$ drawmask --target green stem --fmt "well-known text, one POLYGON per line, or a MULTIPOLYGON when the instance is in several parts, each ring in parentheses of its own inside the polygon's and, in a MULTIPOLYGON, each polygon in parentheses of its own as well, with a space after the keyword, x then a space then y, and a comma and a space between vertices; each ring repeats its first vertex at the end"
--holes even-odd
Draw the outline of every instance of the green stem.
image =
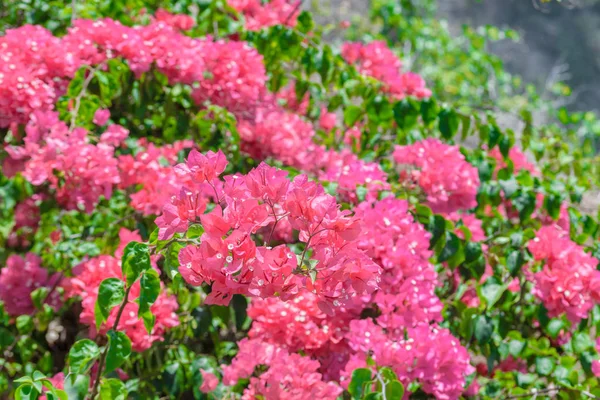
MULTIPOLYGON (((105 347, 98 364, 98 369, 92 392, 90 397, 92 400, 97 396, 100 381, 106 360, 108 351, 108 343, 105 347)), ((126 290, 125 294, 124 299, 119 309, 114 323, 112 328, 113 332, 117 330, 118 324, 126 306, 128 303, 128 297, 132 287, 133 286, 129 286, 126 290)))

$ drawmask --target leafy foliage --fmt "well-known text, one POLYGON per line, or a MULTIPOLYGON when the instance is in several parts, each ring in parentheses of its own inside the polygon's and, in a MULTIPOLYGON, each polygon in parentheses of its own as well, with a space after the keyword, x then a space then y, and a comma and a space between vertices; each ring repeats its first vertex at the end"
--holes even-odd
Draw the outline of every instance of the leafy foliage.
POLYGON ((163 1, 122 0, 74 2, 13 2, 0 12, 0 48, 7 49, 0 71, 0 159, 0 393, 20 399, 231 398, 401 399, 406 398, 598 398, 600 305, 599 236, 598 215, 588 215, 580 204, 585 193, 598 187, 598 123, 594 114, 555 110, 531 88, 503 70, 501 60, 485 51, 488 41, 519 39, 511 30, 468 27, 456 38, 434 17, 435 1, 373 1, 368 33, 356 25, 347 32, 351 41, 337 48, 322 41, 324 30, 294 1, 163 1), (511 113, 520 123, 507 129, 501 117, 511 113), (535 118, 541 112, 550 117, 542 124, 535 118), (400 60, 413 59, 408 73, 400 60))

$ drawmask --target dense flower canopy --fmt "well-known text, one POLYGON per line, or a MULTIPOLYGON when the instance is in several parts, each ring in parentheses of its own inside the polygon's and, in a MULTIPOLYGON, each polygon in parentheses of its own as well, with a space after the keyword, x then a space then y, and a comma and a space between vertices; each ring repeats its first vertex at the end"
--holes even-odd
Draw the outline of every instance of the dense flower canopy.
POLYGON ((493 117, 461 103, 455 109, 439 80, 421 63, 406 63, 391 38, 424 25, 408 12, 409 25, 393 17, 401 11, 374 5, 373 15, 382 15, 382 35, 352 35, 353 41, 332 47, 321 40, 322 32, 297 0, 178 1, 175 14, 148 2, 127 2, 121 13, 79 6, 54 23, 14 24, 0 36, 0 216, 0 299, 0 395, 95 398, 306 399, 511 398, 543 395, 598 396, 599 361, 600 281, 597 222, 576 206, 592 183, 593 163, 543 130, 533 130, 530 111, 521 109, 525 129, 519 141, 511 130, 502 131, 493 117), (422 68, 428 79, 406 69, 410 64, 422 68))

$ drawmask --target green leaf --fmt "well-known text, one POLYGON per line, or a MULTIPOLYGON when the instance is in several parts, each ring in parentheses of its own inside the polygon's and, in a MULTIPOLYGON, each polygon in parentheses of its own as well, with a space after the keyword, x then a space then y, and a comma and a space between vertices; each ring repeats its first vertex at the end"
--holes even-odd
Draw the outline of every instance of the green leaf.
POLYGON ((432 235, 430 242, 430 248, 433 248, 437 243, 444 233, 446 228, 445 227, 446 222, 444 218, 440 215, 433 215, 430 220, 428 226, 428 230, 432 235))
POLYGON ((118 379, 110 378, 112 379, 107 379, 102 382, 99 393, 100 396, 100 400, 125 400, 128 393, 126 388, 124 384, 118 379))
POLYGON ((468 242, 465 247, 465 262, 469 263, 474 261, 476 260, 483 254, 481 244, 476 242, 468 242))
POLYGON ((64 385, 64 389, 67 395, 69 400, 85 400, 88 394, 90 383, 90 376, 86 375, 78 375, 70 374, 65 378, 64 385))
POLYGON ((151 268, 150 258, 148 246, 146 243, 131 242, 125 247, 122 262, 122 268, 123 274, 126 278, 127 285, 130 286, 139 278, 143 272, 151 268))
POLYGON ((32 400, 37 399, 40 393, 39 391, 30 384, 25 384, 27 385, 22 385, 17 388, 15 392, 15 400, 32 400))
POLYGON ((572 343, 573 349, 578 355, 593 347, 594 345, 590 337, 590 334, 585 332, 578 332, 573 335, 572 339, 572 343))
POLYGON ((460 321, 459 332, 464 339, 468 341, 472 338, 474 331, 475 321, 474 317, 478 314, 478 309, 472 308, 466 308, 461 314, 460 321))
POLYGON ((364 394, 364 387, 367 382, 371 381, 372 377, 372 373, 370 369, 366 368, 360 368, 353 371, 352 376, 351 382, 349 383, 348 390, 352 397, 352 399, 361 399, 364 394))
POLYGON ((204 233, 204 229, 202 225, 196 224, 191 224, 188 228, 186 235, 187 238, 194 239, 199 238, 204 233))
POLYGON ((545 376, 551 374, 554 368, 555 363, 553 359, 549 357, 537 357, 535 361, 536 367, 536 372, 541 375, 545 376))
POLYGON ((237 330, 242 331, 248 319, 247 312, 248 304, 248 300, 242 295, 237 294, 233 296, 231 303, 231 307, 233 308, 235 324, 237 330))
POLYGON ((546 327, 547 330, 553 338, 555 338, 559 335, 560 331, 566 327, 564 321, 560 319, 556 318, 549 321, 546 327))
POLYGON ((452 232, 446 231, 446 239, 445 244, 440 253, 438 257, 438 262, 442 262, 446 261, 455 255, 461 246, 460 239, 452 232))
POLYGON ((46 400, 69 400, 67 393, 63 390, 62 390, 54 388, 50 391, 46 392, 46 400))
POLYGON ((387 384, 385 388, 386 400, 402 400, 404 393, 404 387, 400 381, 396 380, 388 383, 387 384))
POLYGON ((36 289, 31 293, 31 298, 34 305, 37 310, 41 309, 43 304, 44 303, 49 292, 49 289, 46 287, 40 287, 36 289))
POLYGON ((368 193, 368 189, 364 186, 360 185, 362 186, 357 186, 356 191, 357 197, 360 202, 366 201, 365 200, 366 196, 368 193))
POLYGON ((499 180, 499 184, 502 189, 504 192, 506 197, 508 198, 512 198, 513 194, 516 193, 519 188, 519 184, 513 175, 507 180, 499 180))
POLYGON ((417 122, 420 113, 419 104, 411 99, 404 99, 404 100, 396 102, 393 109, 394 118, 398 126, 401 130, 406 131, 413 127, 417 122))
POLYGON ((476 340, 482 345, 487 343, 490 341, 494 328, 492 320, 488 316, 481 315, 476 318, 475 322, 474 333, 476 340))
POLYGON ((430 208, 421 204, 416 204, 415 207, 416 214, 420 222, 425 223, 429 221, 433 214, 430 208))
POLYGON ((461 115, 459 116, 462 127, 461 132, 461 140, 465 141, 469 134, 471 125, 471 117, 468 115, 461 115))
POLYGON ((439 117, 439 129, 441 133, 443 138, 448 139, 452 139, 455 135, 458 129, 459 125, 459 119, 457 115, 454 110, 449 109, 445 109, 440 112, 439 117))
POLYGON ((489 311, 494 305, 501 297, 506 290, 508 285, 504 285, 497 282, 497 280, 493 278, 488 278, 484 284, 481 288, 481 293, 482 297, 486 300, 486 307, 489 311))
POLYGON ((353 127, 358 121, 361 117, 363 113, 363 109, 360 107, 353 105, 348 105, 344 111, 344 122, 347 127, 353 127))
POLYGON ((521 268, 525 261, 524 256, 521 250, 511 250, 508 255, 506 261, 507 270, 508 269, 512 276, 516 276, 520 272, 521 268))
MULTIPOLYGON (((39 393, 41 393, 43 388, 43 381, 34 379, 33 386, 39 393)), ((35 372, 40 372, 38 371, 37 371, 35 372)))
POLYGON ((521 387, 526 387, 535 382, 536 378, 537 377, 533 374, 525 373, 518 372, 517 375, 516 380, 517 384, 521 387))
POLYGON ((154 318, 148 317, 148 313, 151 317, 150 307, 156 300, 160 292, 160 281, 158 273, 153 269, 149 269, 143 273, 140 282, 140 295, 138 301, 139 303, 138 316, 144 318, 145 325, 147 318, 149 325, 151 322, 151 326, 147 325, 146 328, 149 334, 151 332, 154 324, 154 318))
POLYGON ((45 375, 41 372, 37 370, 33 372, 33 380, 36 381, 41 381, 45 379, 46 379, 46 375, 45 375))
POLYGON ((303 11, 298 17, 297 19, 298 23, 297 28, 300 32, 305 33, 305 34, 313 30, 314 26, 314 24, 311 13, 307 12, 308 11, 303 11))
POLYGON ((71 374, 85 374, 99 356, 100 354, 100 350, 96 343, 88 339, 83 339, 76 342, 71 348, 68 355, 68 364, 71 374))
POLYGON ((438 116, 439 108, 435 99, 434 98, 430 98, 421 102, 421 116, 423 120, 427 125, 435 120, 438 116))
POLYGON ((500 140, 502 136, 502 134, 500 130, 499 130, 497 126, 493 125, 490 129, 489 131, 488 142, 488 147, 490 150, 497 145, 500 140))
POLYGON ((104 373, 107 374, 113 371, 121 365, 131 354, 131 342, 127 335, 123 332, 110 330, 107 334, 109 340, 106 361, 106 367, 104 373))
POLYGON ((79 95, 83 88, 83 83, 85 79, 85 75, 87 70, 84 66, 76 71, 75 75, 68 85, 67 96, 71 98, 75 98, 79 95))
POLYGON ((16 327, 20 334, 24 335, 33 332, 34 328, 34 324, 33 319, 31 316, 27 315, 21 315, 16 318, 16 327))
POLYGON ((125 286, 124 282, 117 278, 108 278, 101 282, 98 293, 98 296, 95 305, 95 317, 97 330, 107 320, 112 308, 119 305, 123 302, 125 295, 125 286))
POLYGON ((508 348, 509 352, 513 357, 518 358, 521 353, 525 347, 527 343, 523 340, 512 339, 508 344, 508 348))
POLYGON ((20 378, 14 380, 15 383, 25 383, 32 384, 33 382, 32 378, 29 376, 24 376, 20 378))
POLYGON ((143 320, 144 326, 149 335, 151 333, 154 327, 156 322, 156 318, 155 315, 153 315, 151 311, 146 311, 140 315, 138 314, 141 319, 143 320))
POLYGON ((513 204, 519 213, 519 217, 521 221, 526 221, 531 215, 535 209, 536 205, 536 197, 534 193, 530 191, 524 191, 511 200, 513 204))
POLYGON ((148 240, 150 245, 156 245, 158 241, 158 236, 159 228, 155 228, 150 235, 148 240))
POLYGON ((164 383, 166 391, 173 397, 171 398, 176 398, 178 394, 182 392, 185 385, 185 375, 183 366, 178 362, 173 362, 165 366, 162 379, 164 383))
POLYGON ((397 380, 397 376, 393 370, 388 367, 384 367, 378 370, 380 376, 381 375, 386 382, 391 381, 389 382, 397 380))
POLYGON ((513 142, 509 136, 510 135, 502 135, 502 136, 498 144, 499 147, 502 155, 506 158, 508 157, 510 149, 514 143, 511 142, 513 142))

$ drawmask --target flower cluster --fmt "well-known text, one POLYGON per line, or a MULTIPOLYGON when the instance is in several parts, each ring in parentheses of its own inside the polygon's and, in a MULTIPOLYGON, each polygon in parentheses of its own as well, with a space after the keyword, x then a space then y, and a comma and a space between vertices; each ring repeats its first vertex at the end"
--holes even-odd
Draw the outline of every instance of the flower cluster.
POLYGON ((15 206, 14 213, 14 217, 15 223, 7 240, 8 247, 27 247, 30 243, 33 234, 37 231, 40 219, 40 213, 39 202, 44 198, 39 194, 34 194, 34 195, 20 202, 15 206))
POLYGON ((313 143, 314 130, 311 124, 304 120, 297 114, 275 108, 259 108, 253 121, 243 120, 239 122, 238 129, 242 142, 242 149, 254 158, 261 160, 269 157, 274 157, 286 164, 303 169, 312 169, 324 151, 313 143))
POLYGON ((333 196, 326 194, 322 186, 301 175, 289 181, 287 172, 262 164, 245 175, 231 175, 219 178, 228 164, 222 152, 205 154, 192 150, 185 164, 176 165, 177 173, 188 179, 193 186, 182 188, 181 195, 173 197, 172 202, 164 207, 163 215, 156 220, 159 229, 159 239, 164 240, 179 232, 185 232, 190 224, 200 224, 204 229, 200 244, 186 246, 179 254, 180 272, 186 281, 193 285, 212 284, 211 293, 207 299, 209 303, 228 304, 233 294, 242 294, 260 297, 278 296, 288 299, 298 294, 301 288, 307 288, 320 298, 320 306, 329 312, 358 294, 373 292, 380 269, 357 247, 355 239, 360 231, 360 222, 347 211, 341 211, 333 196), (262 228, 275 226, 284 220, 296 231, 305 248, 301 256, 297 256, 290 248, 284 245, 269 247, 270 235, 263 238, 265 245, 259 246, 253 236, 262 228), (204 213, 208 197, 216 203, 210 212, 204 213))
POLYGON ((426 195, 428 204, 435 213, 449 213, 461 210, 469 210, 477 205, 476 196, 480 182, 477 169, 466 161, 458 146, 447 145, 437 139, 429 138, 411 145, 403 146, 396 146, 393 155, 396 164, 415 167, 417 168, 407 173, 408 177, 413 179, 426 195))
POLYGON ((248 315, 254 320, 248 336, 251 340, 272 344, 291 353, 301 352, 319 362, 320 366, 319 370, 326 379, 338 380, 341 372, 348 360, 349 349, 345 339, 349 322, 353 319, 358 317, 363 305, 363 299, 356 299, 354 303, 342 308, 337 309, 333 318, 322 311, 319 307, 319 300, 317 296, 306 291, 289 301, 285 302, 275 298, 253 300, 248 310, 248 315))
POLYGON ((291 352, 303 351, 312 356, 325 355, 330 351, 332 346, 340 342, 343 338, 345 326, 348 321, 344 321, 344 314, 337 312, 335 318, 331 318, 318 307, 318 297, 308 291, 296 296, 292 301, 285 302, 275 298, 259 299, 254 299, 248 310, 248 314, 253 320, 253 324, 249 334, 249 338, 275 344, 286 349, 291 352))
POLYGON ((24 258, 17 255, 12 255, 7 259, 6 264, 0 271, 0 300, 3 301, 5 310, 8 314, 13 316, 26 315, 36 311, 30 294, 35 290, 42 287, 48 288, 49 292, 44 302, 55 308, 59 307, 61 303, 59 293, 55 290, 56 286, 61 279, 59 274, 50 275, 47 269, 41 267, 41 259, 36 255, 32 253, 27 253, 24 258))
POLYGON ((390 335, 386 333, 369 319, 352 321, 347 336, 351 348, 355 351, 346 367, 343 383, 347 384, 354 369, 368 367, 366 360, 369 354, 378 367, 388 366, 393 369, 399 379, 405 386, 411 382, 416 381, 420 383, 424 392, 434 395, 438 400, 446 400, 457 399, 464 392, 465 377, 476 370, 471 366, 468 352, 448 330, 434 326, 422 325, 408 329, 400 335, 390 335))
MULTIPOLYGON (((472 241, 479 242, 485 240, 486 236, 484 231, 482 227, 482 221, 472 214, 468 214, 457 212, 453 212, 446 215, 446 218, 456 223, 459 223, 470 231, 471 235, 470 240, 472 241)), ((457 229, 455 233, 461 238, 465 238, 463 230, 457 229)))
POLYGON ((319 177, 321 181, 337 182, 337 191, 342 199, 356 204, 360 202, 356 192, 358 187, 364 187, 366 190, 365 200, 373 202, 381 191, 389 189, 390 186, 387 181, 387 175, 378 163, 372 162, 367 162, 358 158, 355 154, 347 150, 343 150, 339 152, 333 151, 327 151, 319 173, 319 177))
MULTIPOLYGON (((80 317, 81 322, 90 326, 90 334, 93 338, 98 333, 105 334, 114 324, 118 311, 118 307, 112 309, 107 320, 100 328, 100 332, 96 332, 95 317, 94 311, 100 285, 106 278, 116 278, 123 279, 120 258, 106 255, 102 255, 91 259, 74 268, 75 276, 64 283, 66 294, 70 297, 82 297, 82 311, 80 317)), ((149 348, 153 342, 164 340, 164 333, 169 329, 179 324, 179 319, 175 312, 179 308, 176 299, 162 291, 150 309, 155 318, 155 324, 150 334, 146 330, 143 322, 138 316, 138 304, 134 301, 140 296, 140 285, 139 281, 132 286, 129 296, 129 300, 124 309, 118 324, 117 329, 125 332, 132 342, 132 348, 136 351, 143 351, 149 348)), ((120 235, 123 239, 120 247, 117 251, 117 255, 122 255, 123 249, 129 240, 140 240, 139 236, 131 233, 122 228, 120 235)))
MULTIPOLYGON (((3 44, 9 54, 26 54, 37 63, 38 71, 50 71, 39 78, 48 88, 52 99, 47 106, 38 105, 23 111, 23 116, 11 108, 19 102, 7 102, 6 109, 0 108, 0 120, 6 120, 5 124, 26 122, 28 115, 37 110, 51 109, 55 98, 64 92, 65 83, 79 67, 86 65, 107 68, 101 64, 112 58, 121 57, 127 60, 130 68, 138 75, 155 65, 157 70, 165 74, 171 84, 192 85, 192 97, 198 105, 210 103, 225 107, 237 117, 243 150, 258 159, 274 157, 288 165, 316 173, 329 180, 340 179, 340 187, 355 202, 354 188, 365 184, 371 194, 385 187, 385 175, 378 165, 363 162, 350 153, 327 151, 313 141, 315 134, 314 128, 297 113, 287 111, 277 101, 288 93, 288 109, 294 109, 294 87, 276 96, 268 94, 266 87, 267 76, 261 55, 244 42, 191 38, 181 33, 194 25, 189 17, 172 15, 160 10, 148 26, 128 27, 109 19, 94 21, 77 19, 64 37, 56 38, 42 28, 24 27, 8 31, 3 44), (67 61, 54 59, 57 52, 41 50, 40 42, 60 48, 68 53, 67 61), (20 40, 25 36, 35 37, 38 44, 20 40)), ((143 189, 132 196, 132 206, 146 214, 156 213, 162 200, 178 191, 172 188, 181 184, 174 175, 156 166, 154 149, 148 149, 148 155, 123 156, 119 159, 120 179, 114 172, 113 147, 117 147, 128 134, 124 129, 112 124, 104 132, 98 145, 92 146, 82 130, 65 132, 64 126, 51 136, 69 144, 62 144, 58 150, 55 145, 36 139, 37 147, 26 146, 6 148, 11 156, 7 171, 37 155, 39 159, 49 153, 69 151, 85 155, 74 159, 72 164, 61 168, 69 169, 64 180, 51 177, 48 171, 34 179, 35 185, 49 181, 53 188, 60 187, 58 195, 69 208, 84 207, 89 211, 103 194, 107 198, 116 184, 122 189, 134 181, 122 175, 140 176, 143 189), (149 165, 148 175, 134 174, 134 167, 145 162, 149 165), (104 165, 103 169, 95 168, 96 164, 104 165)), ((280 22, 283 15, 293 25, 298 11, 297 2, 273 1, 263 4, 256 1, 243 1, 230 4, 246 15, 248 23, 257 23, 262 26, 280 22)), ((397 79, 382 66, 367 66, 378 62, 366 60, 374 54, 392 54, 381 42, 364 46, 362 64, 366 72, 384 80, 398 93, 399 82, 409 81, 410 74, 399 75, 397 79)), ((41 118, 47 130, 58 122, 47 114, 38 114, 30 124, 38 124, 41 118)), ((324 111, 322 121, 323 129, 332 129, 336 115, 324 111)), ((109 117, 108 111, 99 109, 93 121, 100 126, 105 125, 109 117)), ((406 95, 421 96, 421 92, 410 89, 410 85, 402 88, 406 95)), ((298 104, 299 110, 307 104, 306 98, 298 104)), ((9 79, 15 79, 13 70, 9 79)))
POLYGON ((6 127, 13 123, 26 123, 34 110, 47 111, 53 109, 55 100, 65 91, 68 81, 79 67, 86 65, 99 65, 112 58, 120 56, 127 60, 131 69, 137 74, 148 71, 153 64, 168 77, 171 83, 198 84, 191 95, 199 104, 208 100, 218 105, 230 107, 230 111, 244 112, 235 106, 252 107, 265 93, 266 74, 261 55, 243 42, 188 38, 179 30, 192 28, 193 22, 190 17, 171 15, 162 10, 148 26, 128 27, 110 19, 94 20, 76 20, 65 36, 61 38, 54 37, 50 32, 41 27, 27 25, 7 32, 0 40, 3 61, 0 66, 0 127, 6 127))
POLYGON ((178 162, 178 153, 185 149, 195 147, 191 141, 182 141, 159 147, 140 138, 137 143, 141 151, 134 155, 128 154, 118 156, 118 166, 120 174, 119 188, 123 189, 141 187, 138 191, 131 194, 131 206, 145 215, 154 215, 159 214, 163 205, 169 202, 170 198, 178 192, 183 182, 171 167, 178 162))
POLYGON ((301 0, 272 0, 268 1, 256 0, 227 0, 228 5, 244 15, 245 21, 245 25, 248 30, 254 31, 274 25, 280 25, 295 26, 300 12, 300 6, 301 0))
POLYGON ((538 231, 536 237, 529 243, 528 248, 536 261, 545 261, 542 269, 538 272, 530 272, 530 278, 535 284, 534 293, 543 303, 548 310, 549 316, 555 317, 565 313, 568 319, 575 323, 587 318, 592 307, 600 301, 600 271, 597 270, 598 260, 584 251, 582 247, 570 240, 568 233, 555 225, 543 227, 538 231))
POLYGON ((202 369, 200 370, 203 382, 199 389, 200 391, 204 393, 208 393, 214 391, 218 385, 219 384, 219 380, 217 376, 210 372, 209 372, 202 369))
MULTIPOLYGON (((402 62, 383 41, 343 44, 341 56, 367 78, 360 80, 358 89, 330 99, 313 88, 301 97, 292 81, 276 94, 262 55, 246 41, 259 35, 233 35, 226 38, 197 37, 194 18, 159 10, 142 25, 129 27, 113 19, 74 20, 60 38, 43 28, 28 25, 7 31, 0 39, 0 128, 3 132, 3 172, 9 183, 1 192, 15 191, 6 244, 10 251, 32 251, 23 257, 10 253, 0 272, 0 301, 11 318, 36 312, 31 293, 45 287, 50 295, 43 301, 56 310, 61 306, 63 291, 93 338, 114 328, 128 335, 136 352, 146 351, 180 323, 174 289, 183 300, 180 312, 193 315, 211 304, 228 305, 235 294, 250 297, 247 315, 253 323, 240 329, 237 301, 233 303, 236 327, 219 314, 227 308, 210 308, 213 345, 197 342, 190 348, 227 350, 217 358, 231 359, 230 349, 217 346, 218 337, 242 338, 231 364, 216 371, 210 355, 193 359, 195 392, 222 394, 225 386, 246 385, 242 399, 339 399, 356 368, 391 368, 407 390, 446 400, 477 394, 478 382, 466 387, 467 377, 487 350, 479 335, 464 334, 463 324, 493 318, 493 340, 503 335, 493 309, 464 322, 453 317, 469 318, 490 294, 498 276, 509 276, 502 262, 521 252, 499 253, 523 240, 516 222, 541 228, 528 247, 535 260, 514 278, 502 279, 502 291, 518 292, 528 279, 551 317, 565 316, 574 324, 588 317, 600 298, 599 262, 568 237, 568 209, 563 205, 557 222, 543 212, 544 194, 538 194, 531 221, 519 220, 515 197, 481 196, 481 209, 476 207, 480 180, 477 168, 469 163, 459 147, 431 138, 395 148, 391 158, 387 147, 360 142, 367 132, 389 130, 393 123, 361 120, 347 127, 346 94, 366 99, 375 89, 395 101, 411 96, 422 99, 432 95, 419 75, 402 71, 402 62), (87 129, 77 127, 80 97, 75 100, 69 82, 74 76, 85 79, 93 92, 119 57, 142 83, 166 85, 169 96, 179 89, 194 102, 176 111, 210 120, 223 108, 233 116, 238 126, 217 127, 242 162, 232 167, 223 152, 200 150, 189 140, 171 143, 169 135, 144 138, 139 120, 152 121, 168 110, 139 97, 152 119, 143 116, 130 119, 128 106, 120 111, 104 98, 87 113, 87 129), (68 210, 87 211, 105 229, 115 214, 128 210, 128 216, 119 220, 146 232, 155 214, 158 231, 151 236, 152 268, 163 266, 171 272, 150 309, 155 322, 150 333, 138 315, 142 283, 134 282, 122 307, 112 307, 106 321, 97 328, 95 314, 101 283, 108 278, 123 279, 121 262, 126 244, 141 239, 137 232, 121 229, 118 249, 112 237, 91 234, 68 210), (451 242, 434 217, 430 234, 412 213, 419 198, 436 213, 455 223, 452 232, 469 244, 451 242), (43 253, 46 260, 55 254, 75 264, 65 275, 51 275, 34 252, 43 253), (47 249, 32 241, 37 232, 60 244, 47 249), (464 264, 449 269, 441 256, 453 252, 464 264), (388 192, 399 185, 409 192, 401 199, 388 192), (60 206, 61 212, 39 218, 47 206, 60 206), (92 245, 105 255, 80 258, 92 245), (66 94, 73 101, 60 103, 61 115, 55 109, 56 100, 66 94), (469 346, 471 354, 461 345, 458 334, 469 346), (430 248, 432 236, 443 238, 430 248), (389 183, 398 171, 401 182, 389 183), (487 237, 486 232, 496 232, 503 237, 487 237), (135 136, 119 124, 127 122, 135 136), (284 170, 268 165, 272 160, 284 170)), ((295 26, 301 6, 300 0, 228 0, 227 14, 236 9, 249 31, 276 25, 295 26)), ((488 161, 495 160, 496 170, 484 177, 497 180, 499 171, 510 166, 515 175, 530 171, 538 188, 543 175, 518 148, 511 148, 506 158, 496 147, 488 152, 488 161)), ((482 383, 497 371, 528 371, 527 360, 503 353, 497 363, 477 364, 482 383)), ((46 341, 50 347, 70 339, 61 314, 47 328, 46 341)), ((516 304, 518 296, 508 294, 494 300, 510 315, 532 321, 516 304)), ((193 318, 183 318, 173 338, 201 327, 193 318)), ((574 331, 568 324, 550 345, 563 346, 574 331)), ((344 72, 327 87, 337 89, 347 80, 344 72)), ((57 374, 50 382, 63 388, 65 374, 57 374)), ((545 334, 534 321, 532 341, 545 334)), ((592 372, 600 376, 600 362, 592 362, 592 372)), ((44 322, 34 318, 41 339, 44 322)), ((104 376, 96 364, 91 375, 104 376)))
POLYGON ((29 119, 30 114, 37 110, 51 110, 58 96, 64 89, 67 82, 60 78, 72 76, 79 65, 77 58, 69 56, 69 52, 62 48, 60 39, 56 38, 47 30, 39 26, 27 25, 17 29, 9 29, 0 39, 0 127, 7 127, 14 123, 26 123, 29 119))
POLYGON ((243 339, 239 344, 239 350, 231 365, 223 366, 224 372, 223 382, 227 385, 235 385, 239 379, 250 378, 250 384, 244 391, 242 399, 249 400, 261 397, 271 399, 299 400, 310 398, 316 398, 328 400, 335 400, 342 393, 342 388, 332 382, 323 382, 321 374, 317 372, 319 366, 318 362, 296 354, 290 354, 286 350, 258 340, 243 339), (260 365, 268 367, 267 371, 256 377, 251 377, 256 367, 260 365))
POLYGON ((4 162, 11 163, 15 160, 22 163, 23 167, 22 175, 33 185, 42 185, 48 183, 56 192, 56 197, 59 203, 68 209, 75 209, 80 208, 91 211, 102 196, 110 198, 114 185, 120 182, 113 146, 103 142, 92 144, 89 140, 86 129, 78 128, 70 130, 66 124, 58 119, 58 114, 54 112, 38 112, 34 113, 26 127, 25 143, 23 147, 10 146, 5 149, 10 156, 4 162))
MULTIPOLYGON (((512 147, 509 151, 508 155, 508 159, 512 162, 513 172, 516 174, 521 170, 529 171, 532 175, 539 175, 539 172, 535 165, 528 160, 526 155, 520 149, 516 147, 512 147)), ((494 148, 487 154, 496 160, 496 172, 508 166, 503 156, 498 148, 494 148)))
MULTIPOLYGON (((319 363, 319 370, 326 378, 340 380, 345 385, 353 369, 366 366, 366 358, 369 353, 378 366, 391 366, 405 384, 416 381, 421 383, 425 391, 441 399, 455 399, 464 389, 465 376, 472 372, 467 352, 448 331, 437 327, 435 323, 441 321, 442 304, 434 292, 438 282, 434 266, 430 263, 429 234, 409 213, 407 201, 387 197, 380 201, 360 203, 356 214, 364 223, 358 247, 383 268, 378 290, 371 296, 355 297, 353 302, 335 310, 335 318, 330 318, 318 308, 317 296, 307 292, 289 302, 272 299, 259 299, 252 302, 248 313, 254 320, 249 336, 251 342, 266 343, 276 346, 274 351, 301 352, 319 363), (360 320, 361 312, 374 305, 379 311, 377 326, 371 319, 360 320), (432 349, 429 341, 436 344, 432 349), (408 340, 403 336, 408 331, 408 340)), ((249 361, 235 360, 231 368, 238 370, 249 361)), ((236 375, 232 383, 244 375, 236 375)))
POLYGON ((357 66, 360 73, 374 78, 382 82, 386 91, 394 97, 400 99, 410 95, 419 98, 425 98, 431 96, 431 91, 426 88, 425 82, 422 77, 414 73, 401 73, 402 63, 383 41, 374 41, 367 44, 357 43, 345 43, 342 48, 342 55, 346 61, 357 66))
POLYGON ((408 210, 408 202, 389 197, 373 204, 363 203, 358 206, 357 214, 366 223, 359 241, 359 248, 363 249, 383 270, 380 288, 373 299, 383 313, 378 319, 379 324, 391 330, 441 320, 442 304, 434 292, 438 283, 436 270, 429 260, 433 253, 429 249, 430 234, 420 224, 416 223, 408 210))
POLYGON ((195 25, 194 19, 190 16, 182 14, 172 14, 163 9, 158 9, 155 14, 156 21, 160 21, 176 29, 186 31, 192 29, 195 25))

